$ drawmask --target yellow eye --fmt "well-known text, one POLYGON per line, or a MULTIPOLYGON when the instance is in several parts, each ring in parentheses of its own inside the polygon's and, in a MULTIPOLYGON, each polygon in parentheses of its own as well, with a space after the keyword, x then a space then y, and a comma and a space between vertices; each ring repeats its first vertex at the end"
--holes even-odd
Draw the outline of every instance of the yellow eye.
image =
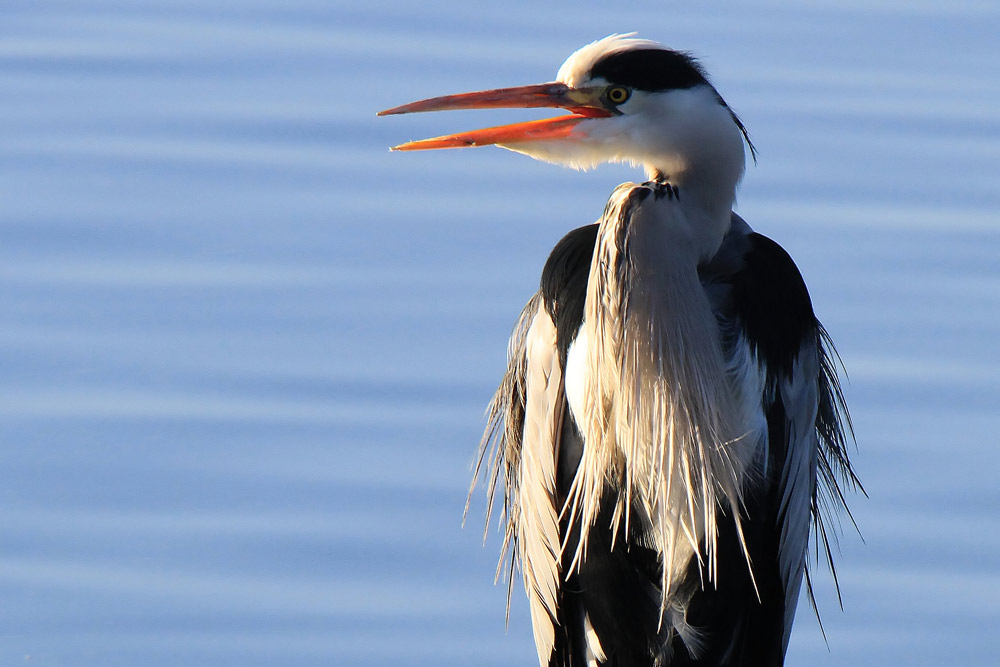
POLYGON ((630 96, 630 91, 628 88, 621 86, 615 86, 607 89, 607 99, 614 104, 620 104, 625 102, 630 96))

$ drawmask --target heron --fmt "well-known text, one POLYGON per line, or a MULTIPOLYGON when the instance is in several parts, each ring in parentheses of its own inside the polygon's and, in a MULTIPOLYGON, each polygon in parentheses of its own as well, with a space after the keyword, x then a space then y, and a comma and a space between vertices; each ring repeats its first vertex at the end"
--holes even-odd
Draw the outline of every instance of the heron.
POLYGON ((754 231, 733 209, 748 150, 757 159, 747 129, 693 56, 629 33, 611 35, 578 49, 563 63, 554 82, 431 98, 382 111, 380 115, 459 109, 553 107, 570 114, 404 143, 393 148, 400 151, 494 145, 549 162, 584 170, 609 161, 642 167, 648 180, 615 188, 598 222, 572 230, 555 245, 542 270, 540 286, 521 312, 509 341, 507 369, 492 401, 475 477, 487 477, 487 525, 495 493, 502 488, 503 563, 521 568, 540 667, 591 665, 783 665, 803 578, 814 605, 808 566, 823 559, 832 568, 833 515, 847 510, 846 490, 862 489, 847 452, 854 435, 838 378, 839 358, 813 309, 803 278, 791 258, 777 243, 754 231))

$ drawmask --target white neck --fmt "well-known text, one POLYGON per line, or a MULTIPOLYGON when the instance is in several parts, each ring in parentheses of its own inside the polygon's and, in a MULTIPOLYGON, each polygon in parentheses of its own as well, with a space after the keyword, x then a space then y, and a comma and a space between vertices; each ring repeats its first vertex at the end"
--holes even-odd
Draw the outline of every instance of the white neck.
POLYGON ((605 162, 623 162, 643 166, 650 179, 664 177, 679 189, 681 203, 692 224, 706 226, 704 232, 721 243, 722 237, 728 229, 737 186, 742 176, 745 163, 743 136, 730 111, 720 100, 714 88, 706 84, 691 88, 659 92, 635 91, 618 116, 590 119, 578 124, 570 136, 564 139, 507 145, 503 147, 543 160, 581 169, 588 169, 605 162))
POLYGON ((714 90, 706 85, 690 90, 674 91, 645 101, 650 105, 668 107, 659 112, 664 121, 643 134, 639 142, 643 147, 641 161, 649 179, 664 178, 678 188, 682 207, 694 223, 705 224, 721 239, 728 229, 737 186, 743 175, 745 160, 743 137, 728 108, 720 104, 714 90))

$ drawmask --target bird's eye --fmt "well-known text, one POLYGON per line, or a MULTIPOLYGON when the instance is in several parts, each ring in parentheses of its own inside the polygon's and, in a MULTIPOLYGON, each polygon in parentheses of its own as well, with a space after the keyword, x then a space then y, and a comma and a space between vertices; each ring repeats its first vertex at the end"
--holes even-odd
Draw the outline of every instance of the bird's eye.
POLYGON ((606 95, 608 100, 612 103, 617 105, 625 102, 630 96, 630 91, 628 88, 621 86, 616 86, 608 88, 606 95))

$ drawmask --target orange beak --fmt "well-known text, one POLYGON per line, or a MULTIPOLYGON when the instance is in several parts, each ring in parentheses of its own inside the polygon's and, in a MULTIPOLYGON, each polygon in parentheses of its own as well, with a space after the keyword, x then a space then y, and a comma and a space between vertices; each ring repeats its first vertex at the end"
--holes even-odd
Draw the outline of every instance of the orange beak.
POLYGON ((391 148, 402 151, 491 145, 495 144, 508 145, 567 137, 578 123, 589 118, 612 116, 600 103, 597 91, 586 89, 574 89, 558 82, 459 94, 433 98, 407 104, 379 112, 378 116, 456 109, 523 108, 547 107, 568 109, 571 115, 506 125, 405 143, 391 148))

